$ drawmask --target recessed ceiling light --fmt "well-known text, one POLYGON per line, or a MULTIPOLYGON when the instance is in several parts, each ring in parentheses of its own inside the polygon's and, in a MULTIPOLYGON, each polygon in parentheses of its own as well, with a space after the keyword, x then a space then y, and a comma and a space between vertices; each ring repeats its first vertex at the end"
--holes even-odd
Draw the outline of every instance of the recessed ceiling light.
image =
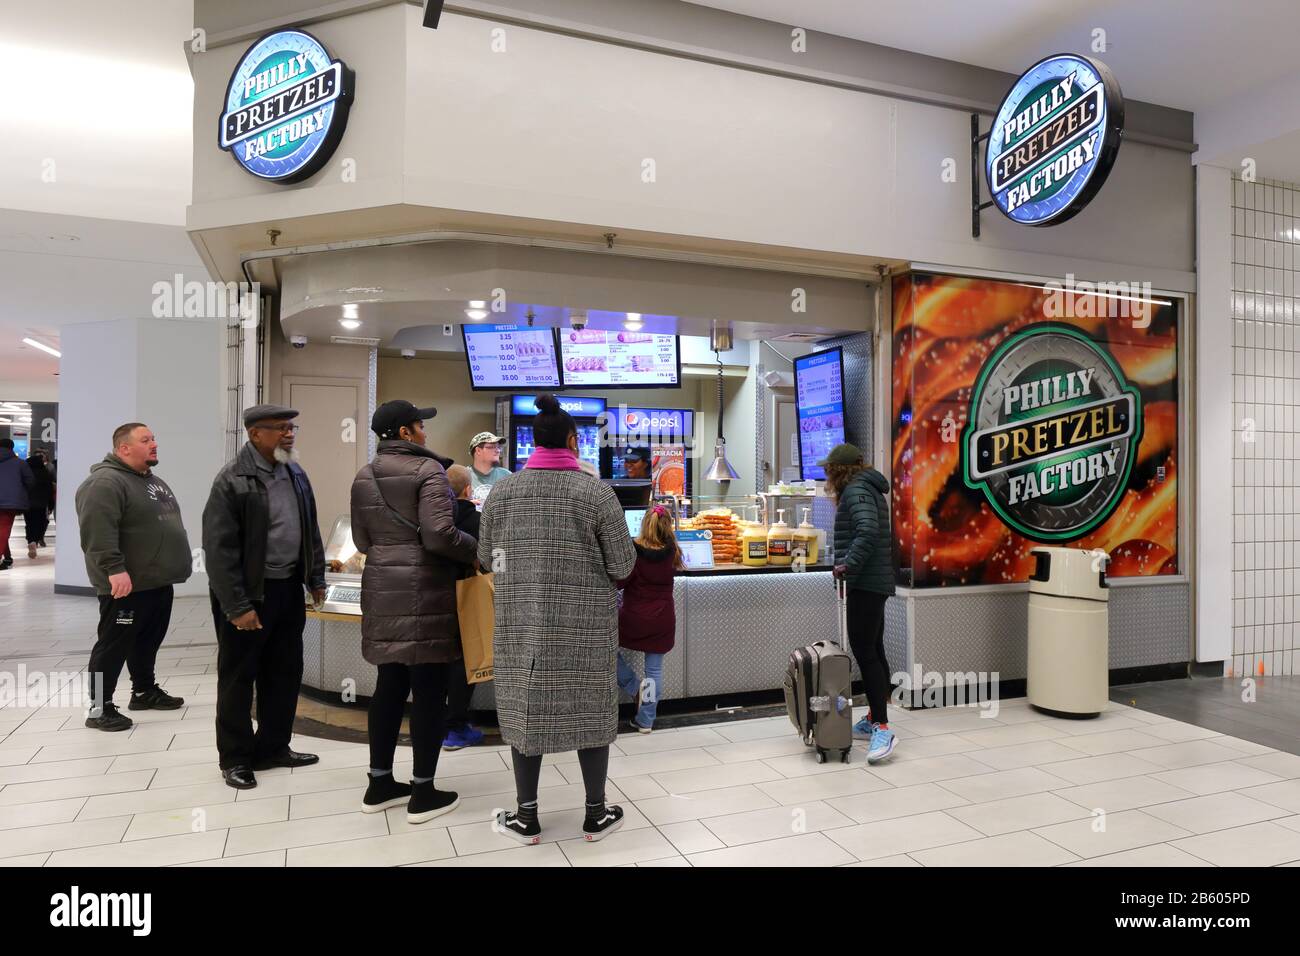
POLYGON ((358 329, 362 324, 359 320, 353 319, 341 319, 340 324, 343 328, 350 331, 358 329))
POLYGON ((485 308, 486 304, 485 300, 473 300, 468 303, 469 307, 476 310, 480 310, 485 308))
POLYGON ((354 303, 346 303, 342 305, 342 314, 344 319, 358 319, 358 306, 354 303))
POLYGON ((57 357, 61 358, 61 351, 37 341, 29 337, 22 338, 23 343, 57 357))
POLYGON ((628 312, 626 316, 624 323, 625 328, 632 331, 636 331, 642 328, 643 324, 641 314, 633 312, 628 312))
POLYGON ((465 314, 471 319, 477 321, 486 318, 488 313, 481 309, 468 309, 465 314))

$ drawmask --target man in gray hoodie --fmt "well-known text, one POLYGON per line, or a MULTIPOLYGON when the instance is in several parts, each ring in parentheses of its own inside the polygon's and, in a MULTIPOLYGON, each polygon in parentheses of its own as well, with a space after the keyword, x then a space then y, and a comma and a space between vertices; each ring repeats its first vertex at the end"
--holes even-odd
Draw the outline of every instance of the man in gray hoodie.
POLYGON ((156 683, 155 658, 168 628, 173 600, 173 585, 186 581, 192 573, 192 558, 178 503, 169 486, 150 469, 158 464, 156 438, 145 424, 134 422, 122 425, 113 433, 113 452, 91 468, 89 476, 76 491, 75 502, 88 575, 99 597, 100 622, 88 669, 95 684, 94 700, 85 726, 106 731, 128 730, 134 722, 118 710, 112 699, 124 663, 134 685, 128 709, 178 710, 185 702, 164 692, 156 683))

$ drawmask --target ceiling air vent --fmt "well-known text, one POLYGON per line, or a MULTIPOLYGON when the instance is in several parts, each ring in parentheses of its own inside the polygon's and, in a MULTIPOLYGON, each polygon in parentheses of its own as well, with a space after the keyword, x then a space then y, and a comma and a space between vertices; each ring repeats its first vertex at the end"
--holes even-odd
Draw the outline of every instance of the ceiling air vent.
POLYGON ((805 343, 822 341, 828 337, 825 333, 805 333, 794 332, 776 337, 770 341, 783 341, 805 343))
POLYGON ((333 344, 366 346, 369 347, 377 347, 381 340, 377 337, 331 335, 330 340, 333 344))

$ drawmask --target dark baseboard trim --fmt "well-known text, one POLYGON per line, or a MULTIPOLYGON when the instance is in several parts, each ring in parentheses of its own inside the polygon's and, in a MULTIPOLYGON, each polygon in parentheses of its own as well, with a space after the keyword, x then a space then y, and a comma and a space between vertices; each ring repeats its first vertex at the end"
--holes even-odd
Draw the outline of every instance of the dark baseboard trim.
POLYGON ((1225 661, 1212 661, 1210 662, 1193 662, 1190 664, 1191 676, 1201 678, 1225 677, 1225 661))
POLYGON ((1116 686, 1157 681, 1186 679, 1188 675, 1188 661, 1154 665, 1147 665, 1110 671, 1109 683, 1112 688, 1116 686))
POLYGON ((97 593, 93 587, 87 586, 80 586, 62 585, 56 583, 54 586, 54 593, 60 594, 95 597, 97 593))

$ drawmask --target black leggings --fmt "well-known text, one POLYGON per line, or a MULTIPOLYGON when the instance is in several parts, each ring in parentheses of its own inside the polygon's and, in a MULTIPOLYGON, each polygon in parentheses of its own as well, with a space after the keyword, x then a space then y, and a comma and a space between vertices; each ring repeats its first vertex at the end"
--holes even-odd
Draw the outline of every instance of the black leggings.
POLYGON ((890 693, 890 670, 884 647, 884 612, 887 596, 850 588, 847 593, 847 624, 849 641, 860 670, 873 722, 888 723, 887 704, 890 693))
MULTIPOLYGON (((586 791, 586 802, 593 805, 604 804, 609 755, 609 746, 578 750, 577 754, 586 791)), ((518 804, 536 803, 538 797, 538 789, 543 760, 543 755, 528 756, 522 755, 512 747, 511 754, 516 784, 518 804)))
POLYGON ((410 721, 410 727, 414 758, 413 776, 422 779, 435 777, 438 758, 445 733, 445 701, 448 666, 461 666, 456 662, 452 665, 440 664, 403 665, 394 663, 378 665, 378 676, 368 713, 368 729, 371 769, 391 771, 407 697, 413 693, 410 721))

